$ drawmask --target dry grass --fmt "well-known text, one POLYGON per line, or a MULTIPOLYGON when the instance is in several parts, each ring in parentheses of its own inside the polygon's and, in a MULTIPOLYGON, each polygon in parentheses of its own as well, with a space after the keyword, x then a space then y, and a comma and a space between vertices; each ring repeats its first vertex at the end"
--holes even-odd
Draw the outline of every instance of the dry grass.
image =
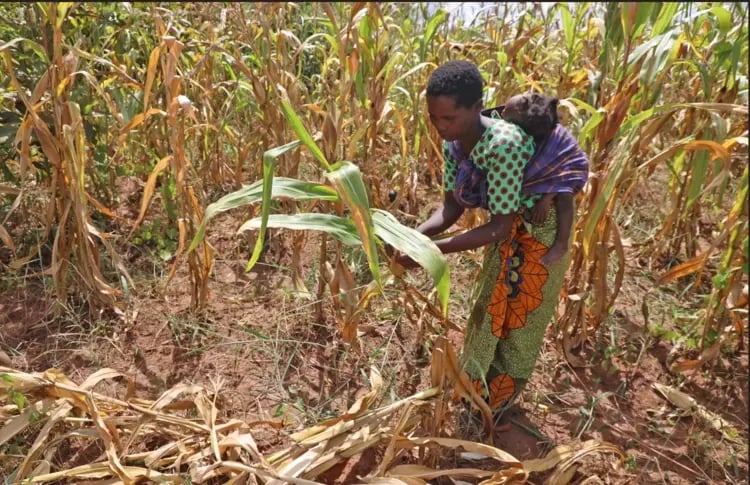
POLYGON ((356 400, 346 413, 290 435, 293 446, 263 455, 253 436, 259 427, 281 428, 284 424, 275 420, 247 422, 235 419, 220 419, 217 405, 223 391, 220 379, 210 390, 194 385, 178 385, 167 390, 153 401, 133 397, 134 382, 128 382, 124 400, 93 391, 101 381, 126 377, 113 369, 101 369, 78 385, 56 370, 30 374, 0 366, 0 377, 6 397, 2 404, 0 445, 19 439, 32 443, 24 456, 7 455, 4 468, 13 482, 45 483, 74 480, 113 479, 125 484, 145 479, 165 483, 212 483, 220 478, 222 483, 252 483, 259 479, 266 483, 317 483, 315 479, 339 463, 370 448, 387 445, 378 466, 361 483, 422 483, 441 476, 484 478, 482 484, 521 483, 532 473, 555 470, 548 483, 566 483, 579 460, 593 452, 613 452, 622 456, 622 451, 610 444, 593 441, 555 448, 544 459, 521 462, 508 453, 489 445, 441 436, 450 407, 441 390, 446 373, 460 389, 459 381, 469 382, 467 376, 455 377, 455 351, 442 339, 433 355, 433 379, 438 386, 378 408, 372 406, 382 398, 384 387, 379 371, 372 367, 369 379, 371 390, 356 400), (415 464, 395 464, 416 459, 411 450, 421 450, 422 463, 436 462, 440 454, 433 449, 435 445, 448 449, 460 449, 473 460, 496 460, 503 464, 502 470, 467 468, 437 469, 415 464), (85 465, 50 472, 52 459, 62 450, 87 449, 96 442, 95 452, 85 465))

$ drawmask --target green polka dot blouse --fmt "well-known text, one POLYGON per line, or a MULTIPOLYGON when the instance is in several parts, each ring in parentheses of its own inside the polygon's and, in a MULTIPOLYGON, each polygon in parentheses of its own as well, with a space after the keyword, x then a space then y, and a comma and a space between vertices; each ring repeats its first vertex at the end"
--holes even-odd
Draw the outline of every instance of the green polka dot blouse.
MULTIPOLYGON (((493 124, 486 129, 469 155, 470 160, 480 169, 486 172, 488 192, 488 205, 491 213, 505 215, 515 213, 524 208, 531 208, 540 197, 539 193, 524 197, 521 192, 524 168, 533 154, 534 148, 533 138, 527 134, 519 127, 502 119, 492 119, 493 124)), ((443 143, 444 169, 444 187, 446 191, 453 191, 457 168, 460 161, 454 159, 451 154, 448 141, 443 143)))

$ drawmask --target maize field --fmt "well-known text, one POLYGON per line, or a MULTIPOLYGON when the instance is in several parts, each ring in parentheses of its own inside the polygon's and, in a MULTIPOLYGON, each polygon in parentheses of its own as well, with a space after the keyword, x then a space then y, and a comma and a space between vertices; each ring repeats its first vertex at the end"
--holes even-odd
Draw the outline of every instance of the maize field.
MULTIPOLYGON (((392 2, 147 3, 13 2, 0 4, 0 478, 6 483, 194 483, 283 484, 748 483, 748 9, 743 2, 488 3, 392 2), (483 257, 481 250, 445 255, 414 229, 442 200, 442 140, 429 121, 425 97, 427 78, 438 65, 456 58, 476 63, 485 79, 484 107, 500 106, 511 96, 534 89, 559 98, 559 117, 590 158, 590 180, 576 198, 577 214, 568 271, 537 367, 504 432, 495 431, 485 412, 468 418, 466 400, 482 407, 457 359, 470 309, 470 293, 483 257), (413 257, 424 269, 405 272, 387 255, 385 244, 413 257)), ((469 209, 451 230, 457 233, 487 221, 487 213, 469 209)))

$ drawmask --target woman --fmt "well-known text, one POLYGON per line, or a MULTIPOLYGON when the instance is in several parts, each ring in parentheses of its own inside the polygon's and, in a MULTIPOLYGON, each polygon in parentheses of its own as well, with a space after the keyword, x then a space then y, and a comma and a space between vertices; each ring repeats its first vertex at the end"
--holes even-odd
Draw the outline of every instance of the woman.
MULTIPOLYGON (((534 139, 520 127, 501 118, 490 118, 482 114, 482 99, 483 80, 477 67, 468 61, 449 61, 436 69, 429 79, 426 92, 430 119, 444 140, 443 153, 445 159, 443 204, 417 230, 428 236, 438 235, 454 224, 467 208, 482 207, 490 211, 490 222, 458 235, 434 241, 444 254, 487 246, 478 283, 471 295, 473 304, 468 323, 462 361, 475 386, 496 413, 502 413, 519 393, 531 374, 539 354, 546 327, 552 318, 568 261, 567 254, 546 268, 540 261, 554 241, 557 226, 554 205, 541 223, 529 224, 530 211, 542 195, 523 192, 524 169, 534 154, 534 139)), ((397 261, 405 267, 417 266, 409 257, 401 256, 397 261)))

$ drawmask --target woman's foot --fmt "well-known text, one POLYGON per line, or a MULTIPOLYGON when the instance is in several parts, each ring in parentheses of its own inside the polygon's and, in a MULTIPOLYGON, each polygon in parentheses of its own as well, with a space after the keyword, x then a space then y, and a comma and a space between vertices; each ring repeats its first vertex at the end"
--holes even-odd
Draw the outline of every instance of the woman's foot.
POLYGON ((567 252, 567 248, 565 245, 556 243, 551 247, 549 249, 545 255, 540 258, 540 263, 546 267, 550 267, 564 257, 567 252))

